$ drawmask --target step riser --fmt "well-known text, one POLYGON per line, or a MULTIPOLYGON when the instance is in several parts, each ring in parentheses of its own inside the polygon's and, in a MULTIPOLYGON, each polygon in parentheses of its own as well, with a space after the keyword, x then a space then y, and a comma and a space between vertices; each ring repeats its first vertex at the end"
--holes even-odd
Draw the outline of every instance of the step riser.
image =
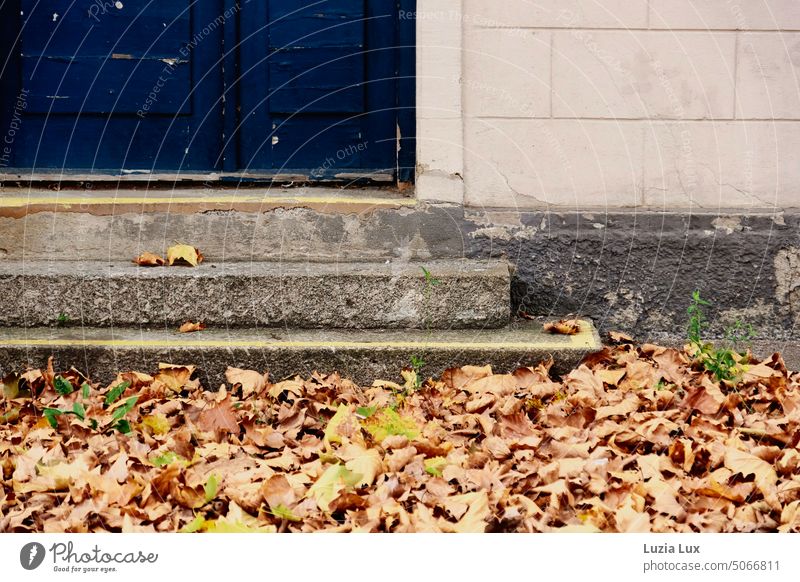
POLYGON ((424 359, 423 376, 437 376, 450 367, 491 364, 495 371, 511 372, 522 366, 533 366, 553 356, 555 373, 565 373, 578 363, 584 355, 601 347, 594 329, 573 337, 543 335, 539 324, 511 332, 505 330, 477 332, 481 335, 465 336, 468 332, 449 332, 428 340, 426 332, 388 332, 384 335, 366 332, 339 332, 330 337, 326 332, 305 332, 316 335, 308 335, 279 332, 281 339, 273 341, 241 340, 235 337, 229 341, 213 335, 207 340, 182 340, 172 335, 145 336, 143 341, 133 340, 131 335, 110 345, 97 340, 85 342, 78 339, 46 340, 51 330, 35 330, 27 344, 18 333, 15 340, 0 337, 0 373, 20 372, 27 366, 38 368, 44 367, 50 354, 54 356, 56 370, 62 370, 74 366, 98 382, 109 383, 122 371, 156 372, 159 362, 196 365, 200 379, 206 387, 216 388, 225 381, 224 372, 230 366, 269 372, 274 381, 300 374, 338 372, 362 385, 369 385, 376 379, 400 381, 399 374, 416 357, 424 359))
MULTIPOLYGON (((268 369, 274 379, 282 379, 296 375, 308 376, 315 370, 325 374, 335 372, 362 385, 369 385, 378 378, 402 383, 399 371, 410 366, 411 358, 419 354, 412 350, 367 349, 333 350, 323 348, 299 350, 249 350, 245 348, 125 349, 81 348, 62 348, 55 350, 37 347, 29 349, 9 349, 0 356, 0 369, 22 371, 27 367, 44 368, 49 355, 54 355, 56 369, 68 369, 73 365, 95 380, 106 383, 112 382, 118 372, 132 370, 155 373, 160 362, 198 365, 198 376, 206 387, 216 388, 225 381, 224 371, 229 366, 262 371, 268 369)), ((525 366, 534 366, 548 358, 551 353, 544 351, 507 351, 502 353, 480 350, 460 351, 457 355, 451 352, 435 350, 427 353, 423 375, 439 376, 447 368, 490 363, 495 370, 512 371, 525 366)), ((554 373, 565 373, 580 361, 584 354, 576 352, 568 356, 560 356, 554 368, 554 373)))
POLYGON ((1 326, 37 327, 55 325, 62 314, 62 325, 98 327, 137 326, 175 328, 187 321, 201 321, 208 326, 376 329, 428 328, 435 329, 498 328, 508 324, 510 317, 510 277, 507 265, 499 262, 450 261, 429 263, 425 266, 440 283, 427 285, 420 265, 352 264, 335 265, 259 264, 202 265, 195 269, 183 267, 152 268, 53 263, 0 263, 0 286, 6 291, 0 316, 1 326))
MULTIPOLYGON (((402 258, 418 260, 464 256, 463 210, 458 208, 420 207, 406 205, 410 199, 389 200, 384 205, 357 192, 345 199, 333 198, 329 203, 311 202, 302 197, 294 202, 268 197, 248 202, 247 194, 234 192, 223 201, 211 197, 204 203, 183 203, 178 190, 172 202, 147 203, 147 196, 137 203, 124 203, 126 192, 108 193, 109 203, 104 205, 92 204, 92 198, 79 196, 73 200, 67 192, 51 197, 64 203, 54 207, 50 204, 37 204, 35 195, 29 205, 9 207, 0 191, 0 258, 11 260, 54 260, 75 261, 99 259, 123 263, 144 252, 162 252, 175 240, 185 241, 201 248, 208 259, 219 262, 282 261, 377 261, 402 258), (242 198, 242 203, 232 203, 229 198, 242 198)), ((12 193, 17 198, 28 198, 27 191, 12 193)))

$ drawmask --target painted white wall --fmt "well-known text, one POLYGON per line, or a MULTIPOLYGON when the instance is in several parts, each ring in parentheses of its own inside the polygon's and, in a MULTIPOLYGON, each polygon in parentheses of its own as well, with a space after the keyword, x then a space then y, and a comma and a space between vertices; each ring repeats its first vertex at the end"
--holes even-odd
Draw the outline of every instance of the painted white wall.
POLYGON ((456 0, 419 0, 417 13, 418 47, 418 198, 483 207, 701 207, 800 207, 800 0, 456 0))

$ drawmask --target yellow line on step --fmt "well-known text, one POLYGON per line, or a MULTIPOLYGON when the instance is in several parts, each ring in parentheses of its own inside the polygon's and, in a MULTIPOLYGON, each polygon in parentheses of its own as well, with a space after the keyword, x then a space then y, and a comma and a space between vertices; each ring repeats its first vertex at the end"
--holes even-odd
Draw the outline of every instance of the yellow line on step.
POLYGON ((0 208, 18 208, 37 205, 67 207, 87 205, 95 206, 102 205, 142 205, 165 204, 175 205, 184 204, 225 205, 242 204, 259 204, 270 205, 293 204, 299 205, 304 204, 355 204, 369 206, 416 206, 416 200, 412 198, 387 198, 344 196, 328 197, 320 196, 276 197, 254 197, 245 195, 232 196, 199 197, 135 197, 131 196, 109 197, 90 197, 70 196, 48 197, 0 197, 0 208))
POLYGON ((593 349, 598 348, 590 337, 581 334, 569 337, 568 341, 553 342, 485 342, 389 341, 366 342, 362 341, 325 341, 203 340, 189 340, 165 339, 143 340, 77 339, 0 339, 0 345, 7 347, 13 346, 30 347, 125 347, 138 348, 153 347, 176 348, 296 348, 349 349, 416 349, 421 347, 445 349, 518 350, 555 350, 563 348, 580 348, 593 349))

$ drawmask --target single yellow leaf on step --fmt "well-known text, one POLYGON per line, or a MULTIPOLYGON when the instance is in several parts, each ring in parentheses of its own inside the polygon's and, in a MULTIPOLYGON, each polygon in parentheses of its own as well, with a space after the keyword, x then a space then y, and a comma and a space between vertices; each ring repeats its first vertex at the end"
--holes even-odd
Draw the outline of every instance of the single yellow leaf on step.
POLYGON ((167 253, 167 260, 170 266, 177 264, 187 264, 193 267, 195 267, 204 260, 202 253, 196 248, 192 246, 183 244, 178 244, 168 248, 167 253))

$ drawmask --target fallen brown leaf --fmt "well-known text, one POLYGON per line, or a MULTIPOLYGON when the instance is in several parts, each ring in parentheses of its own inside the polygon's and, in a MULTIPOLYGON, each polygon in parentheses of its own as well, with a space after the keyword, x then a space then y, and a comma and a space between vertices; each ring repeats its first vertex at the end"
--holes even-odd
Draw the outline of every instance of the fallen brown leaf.
POLYGON ((235 434, 239 432, 239 421, 232 407, 233 406, 229 395, 224 400, 205 410, 200 413, 197 424, 201 430, 209 432, 214 432, 218 430, 223 430, 235 434))
POLYGON ((543 327, 544 331, 555 334, 566 335, 577 335, 580 331, 580 322, 577 320, 571 319, 573 320, 562 320, 555 322, 549 322, 544 324, 543 327))
POLYGON ((166 261, 162 257, 150 252, 145 252, 132 261, 136 264, 140 266, 151 267, 160 266, 164 266, 166 261))
POLYGON ((206 328, 205 324, 201 322, 194 322, 188 321, 181 325, 178 331, 180 333, 189 333, 201 331, 206 328))

